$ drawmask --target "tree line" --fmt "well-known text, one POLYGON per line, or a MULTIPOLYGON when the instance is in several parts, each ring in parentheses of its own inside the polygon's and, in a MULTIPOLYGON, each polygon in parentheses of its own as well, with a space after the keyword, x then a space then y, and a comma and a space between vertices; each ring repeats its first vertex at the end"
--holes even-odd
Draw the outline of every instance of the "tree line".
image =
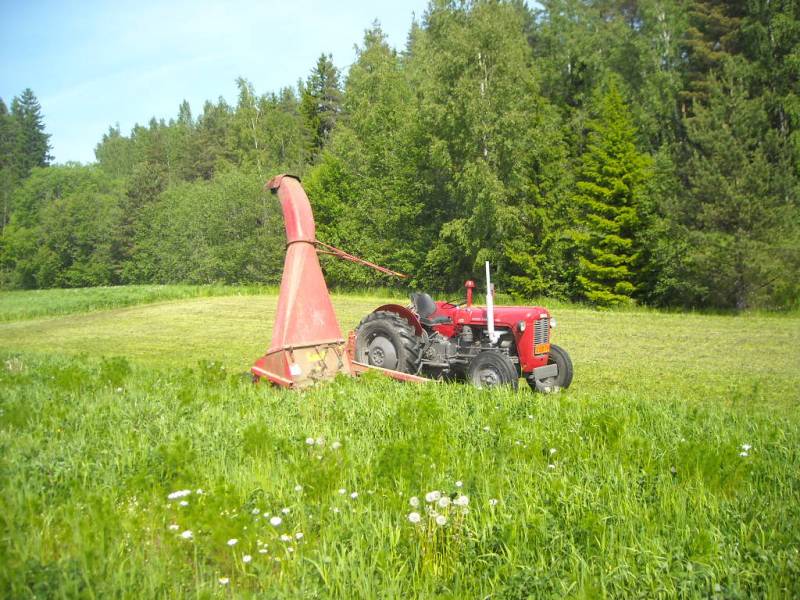
MULTIPOLYGON (((0 191, 3 207, 0 246, 0 284, 7 288, 103 285, 146 282, 278 282, 282 268, 283 222, 277 202, 262 190, 264 180, 282 171, 300 175, 314 207, 319 239, 413 276, 412 286, 454 292, 468 278, 480 278, 483 261, 491 260, 499 287, 521 298, 548 295, 610 305, 638 302, 658 306, 720 308, 797 308, 800 296, 800 0, 544 0, 533 8, 518 0, 433 0, 421 21, 413 23, 403 50, 393 50, 377 23, 368 29, 346 74, 338 70, 329 55, 322 55, 299 86, 260 95, 240 77, 236 104, 207 101, 196 116, 185 101, 170 121, 154 119, 125 133, 112 126, 97 145, 95 165, 52 165, 40 107, 29 89, 13 100, 10 112, 0 99, 0 191)), ((338 286, 396 285, 373 272, 342 261, 324 260, 328 282, 338 286)))

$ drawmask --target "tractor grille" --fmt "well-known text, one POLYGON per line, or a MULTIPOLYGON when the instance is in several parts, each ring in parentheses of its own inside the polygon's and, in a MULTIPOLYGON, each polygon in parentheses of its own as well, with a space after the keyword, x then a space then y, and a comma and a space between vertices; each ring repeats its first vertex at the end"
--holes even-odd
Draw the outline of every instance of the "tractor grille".
POLYGON ((546 344, 549 340, 549 318, 542 318, 535 321, 534 326, 534 347, 540 344, 546 344))

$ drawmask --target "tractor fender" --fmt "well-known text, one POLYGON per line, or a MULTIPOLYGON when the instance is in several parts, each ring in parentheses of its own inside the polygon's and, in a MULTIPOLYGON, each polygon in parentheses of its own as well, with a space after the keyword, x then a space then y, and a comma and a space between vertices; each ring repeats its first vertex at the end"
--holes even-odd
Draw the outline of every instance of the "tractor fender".
POLYGON ((396 313, 403 318, 408 321, 410 325, 414 328, 416 334, 420 336, 423 334, 423 328, 416 314, 408 308, 397 304, 388 304, 376 308, 373 312, 383 311, 396 313))

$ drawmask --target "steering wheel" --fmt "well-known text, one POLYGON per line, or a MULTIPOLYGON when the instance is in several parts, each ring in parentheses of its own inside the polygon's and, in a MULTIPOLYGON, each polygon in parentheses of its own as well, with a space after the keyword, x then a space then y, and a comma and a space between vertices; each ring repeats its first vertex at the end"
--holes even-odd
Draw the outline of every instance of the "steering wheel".
POLYGON ((444 304, 449 305, 455 308, 466 304, 466 300, 457 301, 453 300, 448 300, 444 302, 444 304))

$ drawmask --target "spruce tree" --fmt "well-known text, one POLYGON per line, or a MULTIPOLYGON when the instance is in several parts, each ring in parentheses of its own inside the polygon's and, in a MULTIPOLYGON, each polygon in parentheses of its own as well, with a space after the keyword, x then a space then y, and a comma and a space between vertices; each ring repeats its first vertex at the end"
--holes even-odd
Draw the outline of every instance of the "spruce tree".
POLYGON ((17 135, 14 159, 19 176, 24 178, 29 174, 32 168, 46 166, 52 158, 49 153, 50 149, 49 141, 50 135, 45 133, 44 122, 41 112, 41 106, 30 88, 26 88, 19 97, 15 97, 12 102, 11 113, 17 124, 17 135))
POLYGON ((311 135, 310 146, 311 154, 317 156, 322 148, 326 143, 340 115, 342 108, 342 96, 339 71, 332 62, 332 56, 322 54, 307 80, 301 88, 301 99, 300 110, 306 120, 306 124, 311 135))
POLYGON ((645 178, 649 160, 636 149, 636 131, 631 121, 629 111, 615 82, 611 80, 595 102, 595 117, 587 123, 589 129, 586 148, 582 156, 574 200, 579 209, 579 239, 581 244, 580 273, 577 278, 584 297, 592 303, 605 306, 629 302, 637 288, 635 267, 637 252, 634 236, 640 221, 640 214, 637 190, 645 178))

